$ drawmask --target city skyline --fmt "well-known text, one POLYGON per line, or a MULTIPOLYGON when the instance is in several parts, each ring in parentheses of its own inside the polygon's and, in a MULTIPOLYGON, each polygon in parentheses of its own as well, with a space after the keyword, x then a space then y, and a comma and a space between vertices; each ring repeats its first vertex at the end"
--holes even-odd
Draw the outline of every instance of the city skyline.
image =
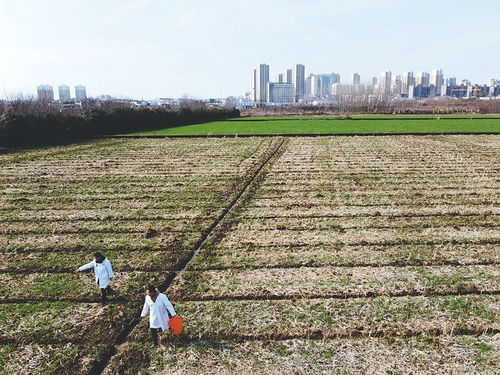
POLYGON ((500 59, 500 32, 491 21, 500 16, 500 3, 490 0, 476 2, 443 0, 439 2, 421 1, 417 10, 395 0, 354 0, 350 2, 331 0, 277 0, 270 3, 262 0, 247 3, 219 0, 218 6, 199 0, 187 3, 177 0, 112 0, 105 2, 86 0, 70 3, 59 0, 40 2, 29 0, 14 2, 0 0, 0 32, 7 36, 2 47, 3 57, 0 63, 0 97, 18 93, 35 94, 34 88, 41 82, 72 83, 76 80, 84 82, 91 88, 90 96, 108 94, 120 97, 144 98, 189 96, 203 98, 244 94, 249 88, 248 72, 264 58, 270 66, 285 66, 290 61, 300 61, 311 71, 322 72, 334 69, 344 78, 355 72, 366 78, 376 76, 384 69, 400 72, 421 67, 441 67, 459 78, 484 83, 500 74, 497 63, 500 59), (431 10, 438 17, 431 17, 427 12, 431 10))
POLYGON ((486 83, 476 83, 466 79, 459 80, 452 76, 446 78, 442 69, 432 69, 430 73, 426 71, 406 71, 400 74, 387 70, 380 72, 379 79, 375 76, 370 79, 362 81, 359 73, 355 72, 350 75, 347 82, 342 82, 340 74, 335 72, 329 73, 315 73, 307 72, 304 64, 295 64, 291 69, 286 68, 284 73, 278 73, 274 82, 271 78, 270 64, 262 63, 253 72, 252 93, 245 98, 244 105, 287 105, 297 103, 328 104, 335 104, 345 100, 352 101, 370 101, 376 99, 384 100, 405 99, 423 99, 439 97, 470 98, 492 98, 497 99, 500 95, 500 80, 492 78, 486 83), (287 80, 283 82, 286 74, 287 80), (253 104, 249 101, 253 99, 253 104))

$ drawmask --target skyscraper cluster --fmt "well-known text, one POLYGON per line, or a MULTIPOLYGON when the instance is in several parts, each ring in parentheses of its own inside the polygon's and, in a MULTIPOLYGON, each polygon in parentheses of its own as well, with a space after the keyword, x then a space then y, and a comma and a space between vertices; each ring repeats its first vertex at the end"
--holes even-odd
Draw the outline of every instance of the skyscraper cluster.
MULTIPOLYGON (((53 87, 48 84, 42 84, 37 87, 37 96, 39 100, 47 101, 51 102, 55 100, 53 87)), ((72 102, 70 87, 66 85, 62 85, 58 87, 59 100, 61 103, 72 102)), ((78 85, 74 87, 75 95, 74 101, 79 103, 87 99, 86 87, 82 85, 78 85)))
POLYGON ((417 99, 439 97, 454 97, 458 98, 481 97, 500 97, 500 81, 493 79, 485 85, 473 84, 467 80, 463 80, 459 84, 453 76, 445 80, 442 69, 434 69, 430 74, 424 70, 416 73, 409 71, 402 74, 394 74, 389 70, 381 72, 380 77, 373 77, 368 84, 362 84, 359 73, 354 73, 349 83, 342 85, 339 73, 319 74, 306 74, 304 64, 298 64, 282 73, 278 74, 276 81, 270 81, 269 64, 260 64, 253 72, 253 100, 257 105, 272 104, 280 105, 284 104, 321 102, 325 104, 332 103, 342 99, 357 100, 364 100, 374 98, 392 99, 399 98, 417 99))
POLYGON ((303 100, 305 93, 306 84, 305 79, 305 66, 301 64, 295 65, 292 69, 288 69, 285 73, 279 74, 277 82, 271 82, 269 76, 269 65, 265 64, 260 64, 258 68, 253 71, 253 98, 256 103, 261 104, 270 103, 268 102, 283 104, 294 103, 303 100))

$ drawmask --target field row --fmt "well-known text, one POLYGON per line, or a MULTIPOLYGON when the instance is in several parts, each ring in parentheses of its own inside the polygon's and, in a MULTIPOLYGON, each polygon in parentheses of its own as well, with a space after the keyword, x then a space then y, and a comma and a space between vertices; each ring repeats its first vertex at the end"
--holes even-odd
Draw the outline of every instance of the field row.
MULTIPOLYGON (((202 340, 263 340, 300 338, 381 337, 403 337, 460 334, 498 333, 500 329, 499 318, 500 296, 472 295, 468 296, 417 296, 362 298, 353 300, 319 299, 274 301, 220 301, 177 303, 176 308, 182 312, 187 323, 185 334, 187 338, 198 338, 202 340)), ((29 343, 35 339, 39 343, 76 343, 86 336, 87 343, 98 344, 107 334, 107 342, 112 341, 118 327, 126 324, 134 304, 109 305, 103 310, 93 304, 66 302, 40 302, 42 303, 0 305, 0 317, 9 316, 2 328, 0 343, 29 343), (110 328, 98 333, 93 327, 97 324, 110 328)), ((145 342, 147 338, 147 319, 144 319, 131 338, 132 342, 145 342)))

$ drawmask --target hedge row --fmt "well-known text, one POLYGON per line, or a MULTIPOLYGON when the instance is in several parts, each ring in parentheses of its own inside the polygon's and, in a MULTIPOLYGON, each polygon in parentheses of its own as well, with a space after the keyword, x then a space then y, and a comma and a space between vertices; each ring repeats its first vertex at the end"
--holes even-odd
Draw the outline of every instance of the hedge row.
POLYGON ((121 108, 109 111, 95 110, 85 111, 78 115, 58 113, 30 114, 15 112, 6 112, 0 116, 0 146, 7 147, 42 145, 76 141, 98 136, 120 134, 139 131, 160 129, 182 125, 200 123, 225 119, 239 116, 239 110, 235 109, 208 108, 192 109, 183 107, 177 110, 121 108))

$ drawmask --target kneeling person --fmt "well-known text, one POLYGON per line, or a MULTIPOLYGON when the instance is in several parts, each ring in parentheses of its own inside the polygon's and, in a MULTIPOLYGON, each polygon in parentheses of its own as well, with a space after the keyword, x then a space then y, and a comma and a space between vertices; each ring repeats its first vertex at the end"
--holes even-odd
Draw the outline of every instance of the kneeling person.
POLYGON ((141 314, 141 318, 145 317, 149 311, 150 329, 153 347, 158 345, 158 331, 165 331, 168 327, 168 322, 170 318, 176 315, 174 307, 165 294, 159 292, 159 291, 155 286, 149 285, 146 289, 146 294, 144 306, 141 314))

